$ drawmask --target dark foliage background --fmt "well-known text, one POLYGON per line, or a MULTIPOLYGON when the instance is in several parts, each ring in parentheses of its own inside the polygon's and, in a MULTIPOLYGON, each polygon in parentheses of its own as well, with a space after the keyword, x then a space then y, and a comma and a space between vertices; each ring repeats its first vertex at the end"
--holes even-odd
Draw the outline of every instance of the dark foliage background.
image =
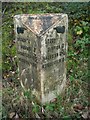
POLYGON ((12 118, 12 117, 17 115, 21 117, 53 117, 51 116, 58 118, 58 117, 62 117, 71 119, 71 117, 77 118, 81 118, 82 117, 84 119, 88 117, 87 111, 89 106, 88 99, 89 97, 88 92, 88 88, 89 72, 88 67, 89 47, 90 43, 89 38, 89 29, 90 25, 89 23, 90 17, 89 19, 90 2, 88 3, 66 3, 60 2, 52 3, 54 2, 48 3, 49 2, 33 3, 35 2, 29 3, 12 3, 6 2, 8 3, 2 3, 2 69, 3 75, 2 73, 3 81, 3 103, 2 105, 3 119, 8 117, 12 118), (69 22, 68 39, 68 46, 67 67, 67 87, 64 95, 60 96, 58 96, 58 98, 57 102, 49 104, 47 104, 44 106, 39 105, 36 101, 34 105, 28 104, 33 100, 29 97, 30 93, 24 91, 24 99, 21 94, 22 89, 20 86, 18 75, 17 63, 16 44, 14 30, 14 24, 13 19, 14 15, 19 14, 36 14, 38 13, 40 14, 45 13, 67 13, 68 15, 69 22), (41 113, 41 108, 45 110, 41 113))

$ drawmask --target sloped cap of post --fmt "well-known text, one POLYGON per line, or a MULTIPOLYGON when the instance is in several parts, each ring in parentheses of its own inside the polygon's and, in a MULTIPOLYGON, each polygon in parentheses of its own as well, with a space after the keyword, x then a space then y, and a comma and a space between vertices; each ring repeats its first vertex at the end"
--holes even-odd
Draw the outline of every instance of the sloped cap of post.
POLYGON ((24 26, 30 30, 35 34, 39 36, 41 36, 43 34, 51 27, 59 21, 62 20, 63 17, 67 16, 67 14, 61 14, 63 13, 59 14, 54 14, 56 13, 51 14, 47 13, 49 14, 29 14, 15 15, 14 18, 20 20, 20 21, 24 26))

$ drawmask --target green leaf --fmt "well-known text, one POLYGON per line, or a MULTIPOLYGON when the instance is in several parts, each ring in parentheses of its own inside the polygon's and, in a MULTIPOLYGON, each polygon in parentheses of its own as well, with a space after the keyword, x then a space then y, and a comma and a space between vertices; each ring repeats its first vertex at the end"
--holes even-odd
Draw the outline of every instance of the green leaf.
POLYGON ((74 79, 74 77, 72 76, 70 76, 70 81, 73 81, 74 79))
POLYGON ((29 91, 24 91, 24 95, 27 99, 31 99, 31 92, 29 91))

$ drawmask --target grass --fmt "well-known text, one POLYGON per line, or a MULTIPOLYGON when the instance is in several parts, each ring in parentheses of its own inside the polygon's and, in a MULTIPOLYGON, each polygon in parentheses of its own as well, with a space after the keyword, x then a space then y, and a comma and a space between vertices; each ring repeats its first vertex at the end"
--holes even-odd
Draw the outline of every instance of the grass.
POLYGON ((89 40, 89 26, 88 7, 89 9, 88 3, 34 3, 36 4, 30 3, 3 3, 2 8, 3 13, 2 20, 2 34, 3 39, 2 44, 2 66, 0 63, 0 71, 2 67, 2 69, 3 75, 2 73, 3 80, 2 78, 3 83, 2 94, 3 94, 2 99, 2 112, 3 114, 2 119, 7 119, 8 117, 11 118, 17 113, 18 117, 27 118, 47 118, 63 118, 67 120, 68 119, 85 119, 89 118, 88 114, 87 113, 90 106, 88 100, 89 96, 88 89, 88 72, 88 57, 89 59, 88 47, 90 43, 89 40), (18 76, 17 63, 17 58, 15 44, 15 38, 14 29, 13 16, 17 14, 36 13, 53 13, 51 12, 58 13, 67 13, 69 18, 69 22, 68 41, 68 46, 67 67, 67 85, 65 91, 62 95, 58 96, 56 100, 55 101, 51 103, 47 103, 43 106, 44 105, 39 104, 34 100, 32 95, 27 91, 25 92, 29 94, 24 94, 24 92, 20 84, 18 76))

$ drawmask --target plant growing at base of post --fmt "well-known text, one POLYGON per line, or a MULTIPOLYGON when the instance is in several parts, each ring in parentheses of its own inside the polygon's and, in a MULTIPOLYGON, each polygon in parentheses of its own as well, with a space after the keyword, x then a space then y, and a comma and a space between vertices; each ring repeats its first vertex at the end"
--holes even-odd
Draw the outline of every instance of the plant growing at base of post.
POLYGON ((50 111, 54 111, 55 107, 55 103, 46 103, 45 105, 45 109, 48 113, 50 111))

